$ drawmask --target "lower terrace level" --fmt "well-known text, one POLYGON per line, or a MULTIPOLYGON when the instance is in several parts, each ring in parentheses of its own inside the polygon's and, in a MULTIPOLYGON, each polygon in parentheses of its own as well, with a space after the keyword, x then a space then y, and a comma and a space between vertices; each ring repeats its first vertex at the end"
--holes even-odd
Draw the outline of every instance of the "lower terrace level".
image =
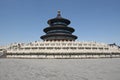
POLYGON ((25 58, 29 58, 27 59, 31 58, 35 58, 38 59, 36 58, 45 59, 83 59, 96 58, 120 58, 120 54, 116 53, 112 53, 108 54, 109 53, 102 54, 104 53, 99 54, 101 53, 97 54, 98 53, 94 54, 90 53, 92 54, 89 53, 88 55, 87 53, 81 54, 44 54, 46 53, 42 54, 34 54, 30 53, 32 54, 7 54, 7 56, 5 57, 10 58, 23 58, 21 59, 25 58))

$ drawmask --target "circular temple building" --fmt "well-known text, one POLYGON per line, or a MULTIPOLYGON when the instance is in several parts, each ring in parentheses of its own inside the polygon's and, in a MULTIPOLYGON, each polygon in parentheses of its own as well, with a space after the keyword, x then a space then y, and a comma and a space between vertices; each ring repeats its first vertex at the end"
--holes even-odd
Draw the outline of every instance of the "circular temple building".
POLYGON ((72 27, 68 27, 69 23, 70 25, 70 20, 66 19, 61 17, 60 11, 58 11, 57 17, 52 19, 48 20, 49 27, 45 28, 44 31, 46 34, 46 35, 41 36, 41 40, 42 39, 45 41, 54 41, 52 40, 57 41, 75 41, 77 38, 77 36, 71 34, 75 31, 74 30, 72 27))

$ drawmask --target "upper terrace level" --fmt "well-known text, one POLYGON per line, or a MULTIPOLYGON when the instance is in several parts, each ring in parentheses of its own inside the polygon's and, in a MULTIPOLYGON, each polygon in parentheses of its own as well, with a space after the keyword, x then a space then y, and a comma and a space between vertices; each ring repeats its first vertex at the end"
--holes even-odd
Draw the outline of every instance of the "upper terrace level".
POLYGON ((26 43, 19 43, 11 44, 7 46, 6 47, 7 50, 20 50, 18 49, 22 50, 20 49, 28 50, 33 49, 31 50, 44 49, 50 49, 48 48, 54 49, 58 49, 56 48, 63 49, 73 49, 88 50, 120 50, 118 46, 114 45, 105 44, 105 43, 90 42, 86 42, 72 41, 43 41, 45 42, 41 41, 43 42, 39 41, 34 41, 36 42, 26 43))

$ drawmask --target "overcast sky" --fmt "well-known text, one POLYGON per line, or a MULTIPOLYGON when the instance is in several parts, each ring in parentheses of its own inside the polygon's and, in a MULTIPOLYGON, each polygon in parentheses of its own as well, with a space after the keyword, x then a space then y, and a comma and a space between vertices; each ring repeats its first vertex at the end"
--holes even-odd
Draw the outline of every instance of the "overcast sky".
POLYGON ((93 41, 107 43, 118 43, 116 44, 120 45, 120 0, 0 0, 0 45, 4 45, 16 42, 30 42, 34 41, 41 40, 40 37, 41 35, 46 34, 43 31, 44 28, 50 26, 47 24, 47 20, 56 17, 58 9, 59 10, 61 10, 61 13, 62 17, 66 18, 70 20, 71 20, 71 24, 69 26, 73 27, 76 31, 72 34, 79 36, 78 37, 77 41, 93 41))

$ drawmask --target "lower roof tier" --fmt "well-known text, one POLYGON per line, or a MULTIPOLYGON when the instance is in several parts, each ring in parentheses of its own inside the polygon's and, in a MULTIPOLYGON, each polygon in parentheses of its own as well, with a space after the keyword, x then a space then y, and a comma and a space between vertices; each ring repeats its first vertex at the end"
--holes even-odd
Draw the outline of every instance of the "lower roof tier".
POLYGON ((49 34, 41 36, 41 39, 45 40, 43 41, 56 40, 62 40, 71 41, 75 41, 76 38, 77 40, 77 36, 68 34, 49 34))

